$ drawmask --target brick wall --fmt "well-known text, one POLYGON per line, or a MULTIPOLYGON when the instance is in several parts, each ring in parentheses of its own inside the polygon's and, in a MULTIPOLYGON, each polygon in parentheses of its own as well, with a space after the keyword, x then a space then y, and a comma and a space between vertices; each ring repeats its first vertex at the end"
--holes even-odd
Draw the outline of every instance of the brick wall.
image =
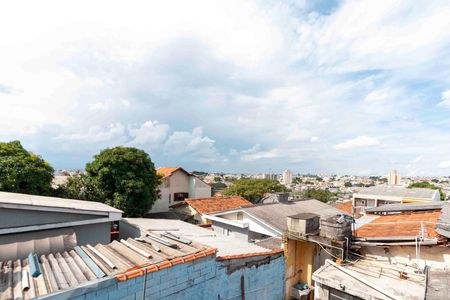
POLYGON ((213 255, 177 265, 151 273, 147 273, 147 277, 141 276, 123 281, 119 281, 115 278, 110 278, 86 284, 75 289, 65 291, 42 298, 52 300, 69 298, 78 300, 93 299, 97 300, 131 299, 142 299, 145 280, 145 299, 241 299, 241 285, 243 284, 246 299, 282 299, 284 290, 284 259, 281 254, 271 255, 229 260, 216 260, 213 255))

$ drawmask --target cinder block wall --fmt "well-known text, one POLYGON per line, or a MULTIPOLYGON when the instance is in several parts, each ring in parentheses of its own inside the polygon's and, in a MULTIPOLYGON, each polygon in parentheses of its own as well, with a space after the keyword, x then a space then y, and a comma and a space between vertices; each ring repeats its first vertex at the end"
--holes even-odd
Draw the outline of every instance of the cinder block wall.
POLYGON ((96 283, 96 287, 86 286, 45 297, 45 299, 74 299, 78 300, 91 299, 105 300, 124 299, 136 300, 141 299, 145 289, 145 299, 241 299, 241 286, 243 281, 245 299, 283 299, 284 289, 284 272, 285 266, 282 254, 274 256, 264 256, 226 260, 216 260, 214 256, 210 256, 181 264, 155 272, 147 273, 147 277, 142 276, 124 281, 118 281, 114 278, 102 281, 101 284, 96 283))

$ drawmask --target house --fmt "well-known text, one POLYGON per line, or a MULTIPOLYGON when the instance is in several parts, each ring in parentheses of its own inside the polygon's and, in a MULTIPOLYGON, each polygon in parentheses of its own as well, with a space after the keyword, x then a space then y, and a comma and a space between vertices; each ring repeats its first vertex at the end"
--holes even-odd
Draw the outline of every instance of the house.
POLYGON ((162 182, 160 186, 160 198, 154 204, 149 213, 159 213, 168 212, 171 205, 183 201, 187 198, 199 198, 210 197, 212 192, 211 190, 211 186, 206 183, 196 176, 179 167, 161 167, 157 169, 157 173, 162 176, 162 182))
POLYGON ((284 260, 282 250, 274 251, 218 234, 213 234, 208 230, 177 220, 137 219, 126 219, 119 224, 122 228, 120 240, 105 244, 95 244, 75 247, 73 250, 47 253, 31 259, 4 260, 0 259, 0 276, 2 280, 0 286, 0 295, 6 299, 107 299, 231 299, 235 298, 258 299, 281 299, 283 294, 284 260))
POLYGON ((228 197, 219 197, 197 198, 189 198, 182 202, 172 205, 171 208, 177 213, 181 215, 185 215, 190 216, 188 220, 192 223, 197 224, 209 224, 211 221, 203 217, 208 214, 215 213, 226 210, 234 209, 252 205, 251 202, 239 196, 230 196, 228 197))
POLYGON ((210 214, 203 217, 210 220, 214 231, 245 240, 246 241, 258 241, 266 239, 270 237, 282 236, 287 229, 286 217, 296 214, 303 213, 315 213, 322 217, 328 217, 338 215, 345 213, 325 203, 312 199, 314 200, 295 201, 291 201, 284 203, 280 203, 262 204, 238 208, 210 214))
POLYGON ((21 194, 4 192, 0 192, 0 252, 3 259, 14 259, 25 256, 31 251, 39 254, 51 251, 65 251, 79 245, 106 243, 110 243, 112 229, 122 217, 122 211, 102 203, 96 202, 21 194))
POLYGON ((400 264, 409 266, 443 268, 450 266, 450 252, 448 247, 450 236, 450 222, 449 201, 444 202, 424 202, 387 205, 366 210, 366 221, 362 224, 355 226, 352 246, 362 255, 368 255, 382 261, 387 261, 393 264, 400 264))
POLYGON ((353 206, 356 212, 364 211, 365 209, 385 205, 385 204, 402 203, 422 202, 429 201, 440 201, 440 194, 439 190, 423 188, 409 188, 397 185, 378 185, 362 189, 357 193, 353 193, 353 206))
POLYGON ((425 299, 426 283, 426 275, 418 273, 416 269, 411 267, 394 267, 386 263, 368 259, 360 259, 354 262, 340 265, 330 260, 329 260, 313 274, 315 285, 314 289, 315 299, 348 299, 352 300, 367 299, 403 299, 420 300, 425 299))

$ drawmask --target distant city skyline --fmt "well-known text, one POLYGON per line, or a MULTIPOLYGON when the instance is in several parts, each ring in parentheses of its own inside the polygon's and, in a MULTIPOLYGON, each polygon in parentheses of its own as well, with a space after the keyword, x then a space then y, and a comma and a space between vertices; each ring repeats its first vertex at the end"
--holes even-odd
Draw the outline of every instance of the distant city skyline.
POLYGON ((0 17, 0 141, 20 140, 27 149, 41 155, 57 169, 81 169, 103 148, 120 145, 137 147, 147 151, 157 166, 181 166, 190 170, 265 173, 289 169, 296 173, 316 173, 370 175, 387 175, 390 170, 397 169, 404 176, 429 176, 450 175, 450 33, 450 2, 398 2, 338 1, 221 1, 172 1, 158 2, 138 1, 132 4, 106 1, 78 1, 72 4, 44 0, 24 5, 13 1, 1 4, 0 17))

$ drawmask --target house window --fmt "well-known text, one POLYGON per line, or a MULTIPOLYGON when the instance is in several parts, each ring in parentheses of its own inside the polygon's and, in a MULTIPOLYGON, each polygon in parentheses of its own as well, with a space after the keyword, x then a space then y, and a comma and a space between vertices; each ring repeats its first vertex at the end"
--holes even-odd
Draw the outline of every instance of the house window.
POLYGON ((190 196, 189 195, 188 193, 187 193, 174 193, 174 201, 183 201, 190 196))
POLYGON ((329 300, 362 300, 362 298, 357 297, 336 289, 332 288, 330 288, 329 291, 329 300))

